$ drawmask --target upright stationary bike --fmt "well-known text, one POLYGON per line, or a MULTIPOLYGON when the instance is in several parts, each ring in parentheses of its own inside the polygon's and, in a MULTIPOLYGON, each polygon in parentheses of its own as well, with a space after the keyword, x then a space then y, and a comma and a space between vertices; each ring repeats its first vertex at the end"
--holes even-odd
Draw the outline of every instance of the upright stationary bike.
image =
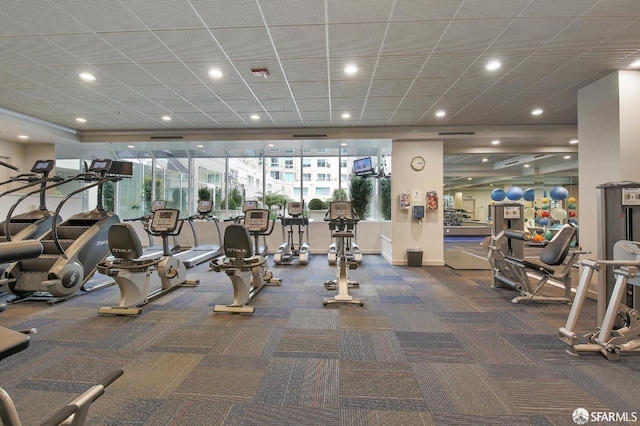
POLYGON ((305 205, 301 202, 290 202, 287 208, 288 217, 284 216, 281 217, 282 230, 284 243, 280 246, 274 254, 274 263, 278 265, 291 262, 294 257, 298 257, 300 265, 308 265, 310 249, 308 239, 308 229, 309 219, 305 217, 303 211, 305 205), (297 226, 298 239, 296 243, 294 236, 294 226, 297 226), (307 240, 303 243, 303 236, 306 230, 307 236, 307 240), (289 228, 286 232, 287 236, 285 239, 285 228, 289 228))
POLYGON ((133 315, 139 315, 142 311, 142 306, 159 297, 170 292, 183 285, 195 286, 199 284, 199 280, 186 280, 186 268, 180 260, 172 256, 169 249, 168 237, 179 234, 183 223, 179 218, 180 210, 170 209, 157 209, 153 215, 147 231, 150 235, 162 238, 164 254, 162 258, 153 260, 145 259, 139 259, 143 252, 140 241, 133 227, 127 223, 121 223, 112 225, 109 230, 108 239, 109 247, 116 260, 101 263, 97 266, 100 273, 113 277, 120 288, 121 296, 119 305, 115 307, 102 307, 98 309, 98 314, 133 315), (155 268, 158 272, 161 282, 160 288, 150 292, 150 275, 155 268))
POLYGON ((357 221, 350 201, 335 201, 330 204, 328 215, 329 226, 332 231, 332 236, 335 240, 337 271, 337 275, 335 280, 326 281, 324 284, 328 290, 338 290, 338 294, 333 297, 323 299, 323 306, 332 303, 352 303, 364 306, 364 299, 352 297, 349 293, 349 287, 359 287, 359 282, 351 280, 349 280, 348 273, 349 269, 358 269, 359 263, 353 259, 349 259, 346 247, 354 236, 352 230, 355 222, 357 221))
POLYGON ((275 218, 269 231, 269 210, 259 209, 245 211, 244 225, 236 224, 229 225, 226 229, 224 235, 224 256, 211 260, 211 266, 216 272, 225 271, 231 280, 234 292, 234 299, 232 305, 215 305, 214 312, 244 313, 251 313, 255 312, 255 306, 246 305, 267 285, 281 285, 281 278, 275 278, 268 268, 266 254, 259 253, 259 237, 269 235, 273 230, 275 218))

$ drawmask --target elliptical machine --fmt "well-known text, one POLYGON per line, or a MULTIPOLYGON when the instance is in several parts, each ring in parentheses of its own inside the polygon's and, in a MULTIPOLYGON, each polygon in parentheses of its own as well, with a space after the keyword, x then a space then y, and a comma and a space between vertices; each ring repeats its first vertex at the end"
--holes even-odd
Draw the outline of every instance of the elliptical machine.
POLYGON ((232 305, 215 305, 213 312, 246 313, 255 313, 255 306, 246 306, 267 285, 281 285, 281 279, 274 277, 267 264, 267 256, 259 253, 259 237, 268 235, 272 232, 275 222, 274 218, 269 231, 269 210, 261 209, 246 210, 244 224, 230 224, 224 232, 224 256, 211 260, 211 268, 217 272, 224 271, 231 280, 234 292, 234 299, 232 305))
POLYGON ((337 275, 335 280, 326 281, 324 284, 326 289, 331 290, 338 290, 338 294, 331 298, 323 298, 323 306, 331 303, 352 303, 364 306, 364 299, 352 297, 349 293, 349 287, 359 287, 359 282, 351 280, 349 280, 348 273, 349 269, 357 269, 359 264, 356 260, 348 257, 347 247, 354 236, 352 231, 358 219, 353 209, 351 201, 334 201, 329 205, 328 216, 324 218, 329 222, 329 227, 332 232, 332 236, 336 241, 332 244, 335 248, 336 252, 337 275))
MULTIPOLYGON (((352 208, 350 215, 350 219, 344 223, 345 228, 351 235, 345 239, 343 248, 344 254, 343 254, 349 262, 354 262, 359 265, 363 262, 363 257, 359 247, 356 241, 357 231, 357 224, 360 219, 355 211, 352 208)), ((328 264, 332 266, 336 265, 338 256, 340 256, 337 242, 332 242, 329 247, 328 256, 328 264)), ((330 220, 331 210, 329 209, 325 215, 325 221, 329 221, 329 229, 333 236, 337 222, 330 220)), ((351 202, 348 202, 350 206, 352 206, 351 202)))
POLYGON ((171 209, 159 209, 154 212, 148 228, 144 228, 150 235, 162 238, 164 256, 157 260, 139 259, 143 253, 140 241, 134 229, 130 224, 124 223, 115 224, 110 227, 108 235, 109 248, 116 258, 115 260, 98 264, 98 272, 113 277, 120 288, 121 296, 119 305, 115 307, 102 307, 98 309, 98 314, 132 315, 139 315, 142 311, 142 306, 174 290, 183 285, 194 286, 199 285, 199 280, 186 280, 186 268, 183 263, 171 255, 169 248, 168 238, 180 233, 184 221, 179 220, 179 210, 171 209), (158 272, 161 282, 161 288, 150 292, 150 275, 155 268, 158 272))
POLYGON ((281 216, 283 239, 284 243, 280 246, 274 254, 274 263, 278 265, 291 262, 294 257, 298 257, 300 266, 308 264, 310 251, 308 236, 309 234, 308 229, 309 219, 304 216, 304 202, 290 202, 286 209, 290 217, 281 216), (296 242, 294 238, 294 226, 297 226, 298 241, 296 242), (303 243, 303 236, 306 230, 307 240, 303 243), (285 230, 288 226, 287 237, 285 237, 285 230))

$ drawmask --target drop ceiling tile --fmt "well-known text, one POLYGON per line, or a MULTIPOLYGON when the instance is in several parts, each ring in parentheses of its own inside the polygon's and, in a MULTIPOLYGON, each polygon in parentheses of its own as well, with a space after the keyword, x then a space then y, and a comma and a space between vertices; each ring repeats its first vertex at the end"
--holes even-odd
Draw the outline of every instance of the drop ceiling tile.
POLYGON ((56 6, 77 21, 81 23, 94 32, 109 31, 123 31, 142 30, 146 28, 142 22, 126 7, 118 2, 83 1, 69 0, 51 0, 56 6))
POLYGON ((176 30, 154 31, 155 36, 160 39, 165 46, 173 52, 179 60, 184 62, 195 61, 219 62, 226 61, 224 53, 207 30, 203 29, 192 29, 190 30, 176 30))
POLYGON ((128 0, 119 0, 135 17, 147 27, 151 29, 161 28, 165 29, 186 28, 200 28, 205 26, 196 12, 192 8, 190 2, 177 2, 173 0, 158 0, 150 1, 128 0))
POLYGON ((325 57, 321 59, 283 59, 282 64, 287 80, 291 82, 294 81, 327 81, 328 77, 327 61, 325 57))
POLYGON ((263 107, 255 100, 230 100, 226 103, 232 110, 238 113, 244 114, 257 113, 263 113, 263 107))
POLYGON ((94 64, 123 63, 128 62, 127 58, 97 34, 64 34, 62 35, 51 35, 46 37, 46 39, 76 58, 75 62, 94 64))
POLYGON ((292 91, 295 98, 318 98, 323 97, 328 95, 329 88, 327 82, 291 82, 290 86, 291 86, 292 91))
POLYGON ((446 30, 450 22, 444 21, 415 21, 413 22, 395 22, 390 24, 384 42, 383 55, 413 56, 420 55, 426 55, 432 52, 439 40, 446 30))
POLYGON ((257 2, 249 1, 235 1, 229 2, 225 1, 195 0, 191 0, 190 2, 198 15, 202 18, 206 27, 215 28, 240 27, 247 27, 262 26, 263 22, 257 2))
POLYGON ((418 2, 414 0, 396 0, 395 7, 393 10, 392 21, 435 20, 451 20, 456 14, 464 0, 425 0, 418 2))
POLYGON ((200 76, 195 75, 188 67, 181 63, 177 62, 169 62, 167 63, 146 63, 142 64, 143 69, 155 78, 158 82, 162 82, 164 84, 193 84, 204 83, 200 76))
POLYGON ((314 98, 306 97, 296 97, 296 103, 300 111, 309 111, 328 110, 330 103, 329 99, 325 97, 314 98))
POLYGON ((112 79, 124 85, 131 85, 158 84, 157 80, 147 71, 139 65, 131 63, 120 63, 116 64, 104 64, 96 65, 94 68, 100 72, 108 76, 112 79))
POLYGON ((90 29, 51 2, 28 0, 20 1, 3 1, 0 11, 4 16, 22 24, 22 26, 27 27, 31 34, 43 34, 86 33, 91 33, 90 29))
POLYGON ((14 65, 23 63, 19 58, 24 57, 25 63, 37 63, 43 65, 67 65, 75 63, 83 63, 83 61, 60 48, 44 37, 34 36, 24 36, 26 37, 4 38, 0 39, 0 43, 7 49, 12 50, 17 56, 10 63, 14 65))
MULTIPOLYGON (((352 113, 352 116, 357 112, 361 111, 364 106, 366 102, 366 98, 346 97, 334 97, 331 99, 332 111, 348 112, 352 113)), ((328 108, 323 109, 328 111, 328 108)))
POLYGON ((327 20, 329 24, 338 23, 380 22, 387 21, 391 11, 391 2, 386 2, 352 1, 334 1, 326 1, 327 9, 327 20))
POLYGON ((597 47, 602 41, 614 36, 623 28, 633 24, 637 18, 631 17, 596 17, 594 18, 581 18, 575 22, 546 45, 545 49, 572 50, 581 49, 588 50, 597 47))
POLYGON ((240 100, 255 100, 255 96, 253 94, 245 84, 207 84, 212 90, 220 99, 225 101, 240 100))
POLYGON ((264 27, 251 27, 249 28, 231 28, 213 29, 212 33, 227 56, 233 61, 240 60, 276 60, 275 53, 267 32, 264 27))
POLYGON ((365 56, 376 56, 380 49, 385 32, 385 23, 369 23, 367 24, 356 24, 346 25, 338 24, 329 26, 329 55, 333 57, 350 58, 365 56))
POLYGON ((376 66, 375 71, 374 78, 379 79, 412 79, 417 77, 428 56, 381 56, 376 66))
MULTIPOLYGON (((261 2, 260 4, 267 26, 294 25, 303 25, 324 24, 326 20, 325 17, 325 3, 315 0, 297 0, 293 2, 286 0, 273 0, 266 2, 261 2)), ((233 10, 234 16, 237 16, 237 11, 233 10)))
MULTIPOLYGON (((338 97, 366 97, 368 93, 369 89, 369 82, 365 81, 346 81, 333 81, 331 85, 331 94, 333 98, 338 97)), ((380 94, 379 96, 384 96, 384 94, 380 94)))
POLYGON ((523 17, 545 17, 549 18, 566 16, 567 17, 579 17, 583 15, 593 8, 601 0, 583 0, 579 1, 571 0, 554 0, 553 3, 541 1, 542 2, 531 2, 521 15, 523 17))
POLYGON ((223 112, 227 113, 231 111, 228 105, 221 101, 213 99, 209 100, 191 100, 192 104, 201 111, 205 113, 218 113, 223 112))
POLYGON ((272 37, 275 48, 280 59, 295 58, 322 58, 326 57, 326 38, 324 25, 308 25, 304 26, 282 26, 270 28, 270 33, 272 37))
POLYGON ((517 19, 506 28, 491 45, 491 50, 502 50, 506 52, 515 50, 520 51, 528 51, 532 53, 542 47, 572 24, 573 19, 569 18, 554 18, 556 19, 543 18, 539 19, 517 19))
POLYGON ((487 49, 496 38, 509 25, 510 21, 497 19, 498 20, 491 20, 491 25, 487 25, 487 21, 477 20, 469 20, 453 21, 446 31, 443 35, 433 53, 467 53, 471 54, 475 53, 479 53, 487 49))
POLYGON ((136 63, 155 62, 174 62, 178 60, 176 56, 150 31, 141 31, 137 32, 117 32, 101 33, 102 38, 117 50, 129 60, 136 63))
POLYGON ((404 98, 400 96, 369 96, 366 100, 366 110, 383 109, 390 109, 395 110, 402 102, 404 98))

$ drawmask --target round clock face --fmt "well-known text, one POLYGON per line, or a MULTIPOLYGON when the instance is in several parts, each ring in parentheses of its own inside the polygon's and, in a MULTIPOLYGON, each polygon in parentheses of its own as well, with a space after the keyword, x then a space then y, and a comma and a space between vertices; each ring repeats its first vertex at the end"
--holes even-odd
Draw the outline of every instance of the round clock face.
POLYGON ((425 166, 425 161, 423 157, 419 156, 415 156, 411 161, 410 166, 411 164, 411 168, 417 171, 418 171, 422 170, 425 166))

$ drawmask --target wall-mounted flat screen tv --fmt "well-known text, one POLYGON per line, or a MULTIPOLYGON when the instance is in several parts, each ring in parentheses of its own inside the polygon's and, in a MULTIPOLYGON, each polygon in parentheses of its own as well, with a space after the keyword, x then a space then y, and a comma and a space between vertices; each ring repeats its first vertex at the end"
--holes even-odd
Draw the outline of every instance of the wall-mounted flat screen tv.
POLYGON ((367 157, 355 160, 353 166, 353 173, 356 175, 368 175, 374 173, 371 157, 367 157))

